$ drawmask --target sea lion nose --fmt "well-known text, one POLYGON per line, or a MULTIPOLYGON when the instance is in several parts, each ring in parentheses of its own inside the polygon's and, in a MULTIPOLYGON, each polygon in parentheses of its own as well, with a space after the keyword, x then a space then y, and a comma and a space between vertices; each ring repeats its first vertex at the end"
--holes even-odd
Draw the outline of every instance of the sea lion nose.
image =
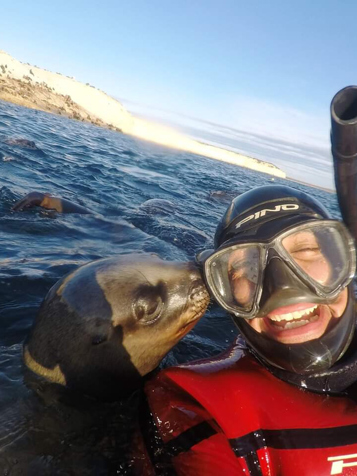
POLYGON ((199 290, 203 289, 207 292, 203 277, 202 272, 199 266, 193 262, 188 262, 187 265, 189 273, 190 283, 191 281, 190 288, 191 290, 190 297, 194 294, 199 290))
POLYGON ((210 296, 204 282, 202 278, 198 275, 197 279, 194 279, 191 284, 189 294, 189 298, 188 302, 190 303, 194 303, 194 304, 207 306, 210 300, 210 296))
POLYGON ((193 299, 204 287, 203 281, 200 279, 198 279, 193 281, 190 287, 190 299, 193 299))

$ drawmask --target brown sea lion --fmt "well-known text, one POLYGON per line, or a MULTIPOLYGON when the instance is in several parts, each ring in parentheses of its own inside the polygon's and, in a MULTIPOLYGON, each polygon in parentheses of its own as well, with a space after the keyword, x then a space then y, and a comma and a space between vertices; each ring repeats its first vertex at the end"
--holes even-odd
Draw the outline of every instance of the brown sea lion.
POLYGON ((72 213, 89 214, 93 213, 93 212, 82 206, 74 203, 68 200, 57 197, 54 197, 47 193, 46 194, 39 192, 31 192, 22 199, 15 203, 11 210, 18 211, 22 211, 26 209, 36 207, 36 206, 51 210, 55 210, 61 213, 72 213))
POLYGON ((92 262, 79 268, 62 279, 50 290, 41 307, 29 336, 24 344, 24 361, 32 371, 50 381, 67 386, 77 391, 100 398, 113 399, 129 394, 142 385, 142 377, 155 369, 170 350, 195 324, 203 315, 209 302, 209 297, 198 270, 192 263, 167 262, 150 255, 127 255, 92 262))
POLYGON ((4 143, 11 145, 17 146, 28 149, 33 150, 39 150, 35 142, 27 139, 19 138, 9 138, 4 140, 4 143))

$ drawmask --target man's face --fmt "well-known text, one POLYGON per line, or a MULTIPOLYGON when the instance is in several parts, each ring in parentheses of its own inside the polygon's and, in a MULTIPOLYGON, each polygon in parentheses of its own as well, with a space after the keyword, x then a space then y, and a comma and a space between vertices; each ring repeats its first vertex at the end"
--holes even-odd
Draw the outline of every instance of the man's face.
MULTIPOLYGON (((324 304, 308 303, 302 303, 283 306, 270 312, 266 316, 246 320, 257 332, 262 333, 275 340, 284 344, 296 344, 319 338, 324 334, 328 326, 333 324, 343 313, 347 304, 348 292, 346 287, 337 297, 333 303, 324 304)), ((304 230, 284 238, 282 244, 285 249, 300 268, 313 279, 323 285, 329 284, 333 274, 331 265, 324 255, 313 232, 304 230)), ((257 249, 253 247, 245 249, 239 249, 231 253, 228 264, 232 292, 236 300, 241 306, 249 308, 254 298, 258 273, 256 264, 257 260, 257 249)))

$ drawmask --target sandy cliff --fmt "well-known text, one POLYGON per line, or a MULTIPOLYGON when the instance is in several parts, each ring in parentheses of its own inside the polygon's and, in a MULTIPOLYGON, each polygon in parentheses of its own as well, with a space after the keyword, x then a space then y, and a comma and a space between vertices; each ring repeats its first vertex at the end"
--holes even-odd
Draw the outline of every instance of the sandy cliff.
POLYGON ((107 126, 111 125, 121 130, 130 128, 133 118, 120 103, 101 91, 89 85, 78 82, 74 79, 55 73, 50 72, 31 65, 21 63, 4 52, 0 50, 0 98, 23 106, 64 115, 71 118, 88 121, 98 125, 107 126))
POLYGON ((18 104, 27 107, 63 115, 74 119, 86 121, 116 130, 153 142, 174 148, 190 152, 284 178, 286 174, 274 165, 230 151, 198 142, 174 131, 173 129, 155 124, 132 116, 119 102, 102 91, 88 84, 84 84, 58 73, 54 73, 18 61, 6 53, 0 50, 0 99, 18 104))

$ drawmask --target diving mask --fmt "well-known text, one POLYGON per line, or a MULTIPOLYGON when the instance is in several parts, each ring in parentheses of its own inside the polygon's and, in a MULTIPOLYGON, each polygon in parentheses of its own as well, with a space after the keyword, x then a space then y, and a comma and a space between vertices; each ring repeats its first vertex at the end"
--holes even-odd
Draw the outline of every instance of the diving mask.
POLYGON ((345 226, 337 220, 309 220, 268 235, 256 240, 251 236, 245 240, 243 235, 225 243, 215 252, 206 258, 203 265, 206 282, 209 289, 214 298, 224 309, 238 317, 249 319, 265 314, 264 303, 261 302, 265 269, 272 260, 280 260, 289 270, 289 274, 298 283, 302 283, 318 300, 333 301, 340 292, 344 288, 350 283, 354 276, 356 264, 356 255, 353 240, 345 226))

